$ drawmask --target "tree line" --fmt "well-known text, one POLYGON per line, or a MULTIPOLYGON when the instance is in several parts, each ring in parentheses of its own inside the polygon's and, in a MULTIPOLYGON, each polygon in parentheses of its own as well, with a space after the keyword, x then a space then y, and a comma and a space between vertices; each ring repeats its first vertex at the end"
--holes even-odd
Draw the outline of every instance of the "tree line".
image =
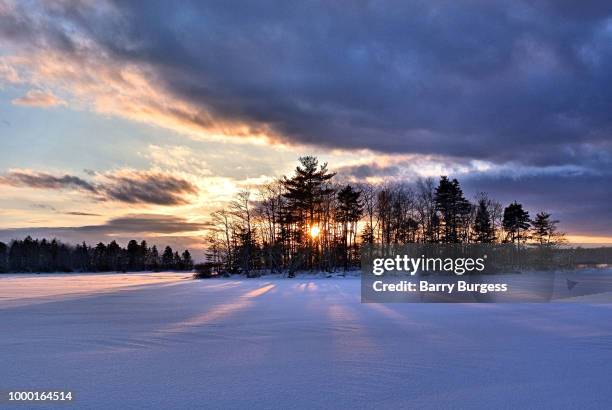
POLYGON ((245 273, 249 276, 256 276, 264 270, 271 272, 288 272, 291 277, 299 270, 314 270, 331 271, 358 267, 360 258, 359 251, 362 244, 378 244, 385 246, 409 243, 525 243, 556 244, 564 240, 557 227, 559 222, 546 212, 540 212, 532 219, 521 203, 514 202, 504 207, 485 193, 480 193, 472 200, 466 198, 458 180, 443 176, 437 181, 431 178, 418 180, 414 183, 352 184, 340 184, 336 182, 336 174, 328 170, 327 164, 320 164, 316 157, 306 156, 300 158, 294 173, 254 189, 239 192, 229 206, 211 214, 213 226, 207 237, 207 270, 222 273, 245 273))
POLYGON ((97 272, 118 271, 122 272, 172 270, 192 270, 193 262, 190 252, 186 250, 180 254, 167 245, 160 255, 155 245, 150 248, 145 240, 139 243, 135 240, 128 241, 127 247, 123 248, 115 241, 105 244, 101 242, 92 248, 84 242, 75 246, 69 245, 61 242, 56 239, 34 239, 29 236, 22 240, 14 240, 7 244, 0 242, 0 272, 97 272))

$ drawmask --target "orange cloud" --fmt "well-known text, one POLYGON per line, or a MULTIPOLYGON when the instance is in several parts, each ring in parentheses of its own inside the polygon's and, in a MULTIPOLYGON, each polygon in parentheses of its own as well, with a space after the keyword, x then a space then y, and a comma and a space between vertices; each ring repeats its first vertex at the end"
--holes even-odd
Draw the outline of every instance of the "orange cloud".
POLYGON ((56 97, 50 92, 31 90, 24 96, 14 100, 14 104, 46 107, 63 104, 79 109, 87 109, 104 114, 116 116, 172 130, 196 139, 225 140, 229 137, 238 137, 247 138, 255 142, 266 141, 274 134, 270 127, 263 125, 250 124, 218 118, 210 112, 208 108, 200 104, 196 105, 176 97, 162 86, 153 69, 142 63, 138 65, 118 62, 110 58, 93 46, 83 44, 79 54, 66 54, 56 50, 31 51, 21 54, 17 52, 0 58, 0 82, 23 84, 43 88, 51 86, 59 88, 71 96, 70 104, 56 97))
POLYGON ((35 107, 42 107, 44 108, 57 106, 62 105, 66 105, 66 102, 59 98, 55 96, 52 92, 40 90, 34 89, 30 90, 23 96, 12 100, 13 105, 17 105, 35 107))

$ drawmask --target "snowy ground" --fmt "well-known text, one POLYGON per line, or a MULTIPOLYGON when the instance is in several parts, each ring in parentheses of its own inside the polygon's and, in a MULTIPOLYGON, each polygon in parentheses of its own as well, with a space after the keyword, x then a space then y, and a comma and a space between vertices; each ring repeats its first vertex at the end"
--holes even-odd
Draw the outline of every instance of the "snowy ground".
MULTIPOLYGON (((64 275, 0 275, 0 391, 36 389, 72 390, 76 398, 72 405, 50 406, 61 408, 349 408, 603 408, 612 408, 612 304, 360 304, 360 282, 357 278, 327 279, 187 280, 185 274, 164 273, 160 274, 64 275)), ((15 408, 45 408, 37 405, 15 408)))

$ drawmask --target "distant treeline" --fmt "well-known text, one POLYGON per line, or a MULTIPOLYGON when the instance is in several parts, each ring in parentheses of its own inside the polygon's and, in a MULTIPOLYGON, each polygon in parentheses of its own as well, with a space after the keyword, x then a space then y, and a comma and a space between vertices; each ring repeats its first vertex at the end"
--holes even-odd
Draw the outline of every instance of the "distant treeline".
POLYGON ((513 202, 505 206, 481 192, 471 200, 465 197, 458 180, 442 176, 439 180, 421 179, 413 183, 404 182, 340 184, 332 171, 314 157, 301 157, 293 174, 252 190, 240 191, 229 205, 211 214, 212 227, 208 236, 207 271, 211 273, 245 273, 249 276, 256 276, 265 270, 272 272, 288 272, 291 277, 298 270, 329 270, 358 268, 361 244, 379 244, 384 247, 408 243, 532 243, 554 245, 564 241, 564 236, 557 228, 558 222, 548 212, 540 211, 533 218, 521 203, 513 202))
POLYGON ((163 270, 192 270, 193 262, 190 252, 186 250, 181 254, 175 251, 167 245, 160 256, 156 246, 148 247, 146 240, 139 243, 135 240, 130 240, 126 248, 121 247, 115 240, 108 244, 98 243, 94 248, 84 243, 74 246, 63 243, 55 239, 34 239, 29 236, 22 240, 12 240, 9 245, 0 242, 0 272, 97 272, 118 271, 125 272, 150 270, 154 271, 163 270))

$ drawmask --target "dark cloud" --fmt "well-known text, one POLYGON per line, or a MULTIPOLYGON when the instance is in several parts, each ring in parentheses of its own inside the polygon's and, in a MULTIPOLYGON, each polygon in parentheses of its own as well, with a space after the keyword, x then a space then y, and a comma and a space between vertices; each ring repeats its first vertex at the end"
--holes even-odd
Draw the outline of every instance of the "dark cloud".
POLYGON ((178 205, 188 203, 187 196, 197 193, 197 188, 190 182, 184 179, 160 172, 136 171, 124 171, 115 173, 105 174, 103 182, 95 183, 89 182, 76 176, 69 175, 57 176, 42 172, 20 171, 11 171, 4 175, 0 175, 0 184, 22 187, 26 187, 42 189, 69 189, 85 191, 99 201, 111 200, 129 203, 135 203, 165 205, 178 205))
POLYGON ((187 203, 186 195, 194 194, 198 191, 193 184, 186 180, 169 175, 155 173, 132 173, 125 175, 113 175, 108 177, 109 182, 103 185, 102 188, 107 199, 115 200, 128 203, 144 203, 162 205, 178 205, 187 203))
POLYGON ((81 238, 93 235, 95 241, 95 237, 117 236, 135 234, 179 234, 199 231, 205 229, 209 226, 207 223, 191 222, 183 218, 171 215, 149 214, 144 214, 140 215, 130 215, 111 219, 104 224, 73 227, 49 227, 6 229, 0 230, 0 236, 5 239, 14 239, 24 235, 55 237, 69 237, 73 235, 81 238))
POLYGON ((198 231, 204 229, 210 225, 198 222, 190 222, 183 218, 171 215, 143 214, 145 215, 131 215, 124 217, 115 218, 102 225, 84 226, 75 229, 81 232, 94 232, 108 234, 141 233, 150 233, 173 234, 198 231))
POLYGON ((393 177, 398 175, 401 170, 399 166, 382 166, 375 164, 362 164, 360 165, 346 166, 338 168, 337 171, 340 176, 356 179, 360 179, 372 177, 393 177))
POLYGON ((64 213, 67 215, 78 216, 102 216, 99 214, 84 212, 73 211, 72 212, 68 212, 64 213))
POLYGON ((21 186, 44 189, 73 189, 86 191, 92 193, 96 193, 97 189, 94 185, 78 177, 70 175, 56 176, 42 172, 34 172, 12 171, 7 174, 0 177, 0 184, 15 186, 21 186))
POLYGON ((3 16, 3 35, 13 44, 35 48, 52 48, 78 60, 86 51, 75 46, 83 36, 118 63, 144 63, 151 67, 155 81, 173 96, 202 108, 202 113, 182 119, 204 127, 215 121, 237 121, 258 129, 272 129, 281 140, 348 148, 369 148, 382 151, 438 154, 504 161, 512 160, 540 164, 584 161, 584 147, 609 151, 612 102, 612 88, 608 74, 612 69, 612 45, 609 23, 612 11, 608 1, 560 1, 432 2, 391 0, 379 2, 285 2, 265 1, 253 3, 184 1, 177 5, 162 1, 149 1, 145 9, 139 1, 80 3, 39 4, 37 12, 29 3, 3 16))

